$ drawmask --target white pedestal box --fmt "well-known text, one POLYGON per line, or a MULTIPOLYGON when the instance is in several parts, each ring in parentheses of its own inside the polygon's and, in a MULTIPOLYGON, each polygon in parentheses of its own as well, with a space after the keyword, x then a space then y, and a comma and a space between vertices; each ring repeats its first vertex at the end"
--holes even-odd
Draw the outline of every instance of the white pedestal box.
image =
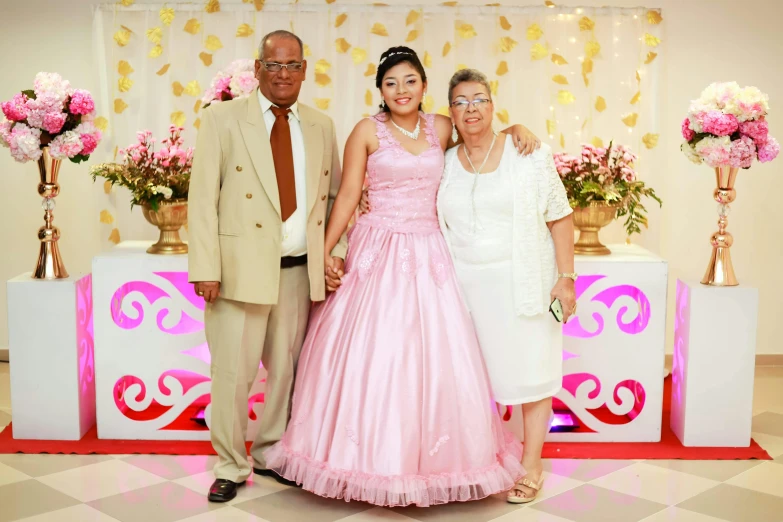
MULTIPOLYGON (((570 410, 582 428, 579 432, 550 432, 545 440, 569 442, 658 442, 661 437, 668 266, 665 260, 637 245, 609 245, 612 253, 606 256, 576 256, 575 267, 579 277, 576 283, 577 305, 576 316, 563 326, 564 338, 563 387, 554 399, 554 411, 570 410)), ((523 425, 520 406, 513 409, 509 426, 521 439, 523 425)), ((555 423, 560 422, 562 415, 555 415, 555 423)))
MULTIPOLYGON (((95 257, 93 261, 97 422, 99 439, 157 440, 209 440, 208 426, 210 418, 210 357, 204 334, 204 300, 196 295, 188 279, 187 255, 151 255, 146 253, 149 242, 123 242, 111 251, 95 257)), ((263 406, 263 384, 266 373, 260 372, 248 402, 249 415, 248 440, 252 440, 257 429, 257 417, 263 406)))
POLYGON ((674 353, 672 375, 671 427, 684 446, 721 447, 745 447, 750 446, 759 295, 756 288, 742 287, 709 287, 696 282, 677 280, 674 353))
POLYGON ((30 272, 7 281, 7 290, 11 392, 13 435, 18 439, 53 440, 79 440, 95 423, 95 392, 93 350, 92 292, 90 275, 50 281, 32 279, 30 272))

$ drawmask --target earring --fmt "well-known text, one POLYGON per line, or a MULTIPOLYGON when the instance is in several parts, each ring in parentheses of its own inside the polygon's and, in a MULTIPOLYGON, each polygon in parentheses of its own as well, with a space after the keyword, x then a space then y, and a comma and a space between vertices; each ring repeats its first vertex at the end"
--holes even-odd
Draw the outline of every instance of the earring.
POLYGON ((455 125, 453 123, 452 128, 453 126, 452 131, 451 137, 453 142, 456 143, 458 140, 459 139, 458 132, 455 125))

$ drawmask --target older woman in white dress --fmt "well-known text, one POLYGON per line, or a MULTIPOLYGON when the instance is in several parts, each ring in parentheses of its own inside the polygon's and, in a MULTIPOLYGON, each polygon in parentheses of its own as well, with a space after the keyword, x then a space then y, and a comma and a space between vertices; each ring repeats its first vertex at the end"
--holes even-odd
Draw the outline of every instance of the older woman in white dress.
POLYGON ((449 84, 450 114, 464 142, 446 152, 445 170, 438 198, 438 212, 442 230, 454 259, 457 275, 476 328, 496 401, 504 405, 521 404, 524 418, 524 451, 522 463, 527 473, 508 494, 509 503, 526 503, 534 500, 543 483, 541 453, 548 429, 553 397, 562 386, 562 326, 549 311, 554 299, 560 301, 565 322, 575 310, 573 233, 572 212, 562 183, 555 169, 551 149, 545 143, 531 155, 518 156, 510 139, 493 131, 492 124, 494 110, 489 83, 483 73, 465 68, 454 75, 449 84))

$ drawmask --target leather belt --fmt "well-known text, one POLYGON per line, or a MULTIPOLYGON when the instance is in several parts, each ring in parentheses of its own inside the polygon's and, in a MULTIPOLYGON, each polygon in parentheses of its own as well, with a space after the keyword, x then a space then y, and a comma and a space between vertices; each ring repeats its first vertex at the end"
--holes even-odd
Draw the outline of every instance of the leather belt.
POLYGON ((280 265, 281 269, 293 268, 299 266, 306 265, 308 261, 307 255, 301 255, 303 256, 293 257, 289 256, 281 258, 281 262, 280 265))

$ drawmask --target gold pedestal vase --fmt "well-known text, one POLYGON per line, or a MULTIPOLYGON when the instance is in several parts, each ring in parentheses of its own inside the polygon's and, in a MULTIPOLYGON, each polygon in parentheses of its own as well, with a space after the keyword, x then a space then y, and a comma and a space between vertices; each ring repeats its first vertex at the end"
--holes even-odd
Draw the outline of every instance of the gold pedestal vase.
POLYGON ((60 234, 59 229, 53 225, 55 202, 54 198, 59 194, 60 188, 58 181, 58 177, 61 164, 61 160, 51 158, 49 147, 44 147, 37 164, 40 178, 38 186, 38 194, 43 197, 42 206, 44 210, 44 225, 38 230, 38 238, 40 242, 39 255, 32 278, 50 280, 67 278, 68 274, 64 266, 58 245, 60 234))
POLYGON ((728 216, 730 212, 730 204, 736 199, 736 192, 734 187, 738 171, 738 168, 727 166, 715 167, 717 187, 713 193, 715 201, 718 202, 718 224, 719 230, 713 234, 710 241, 712 246, 712 254, 706 271, 701 283, 705 285, 725 287, 738 285, 731 260, 730 249, 733 243, 733 236, 726 230, 728 223, 728 216))

